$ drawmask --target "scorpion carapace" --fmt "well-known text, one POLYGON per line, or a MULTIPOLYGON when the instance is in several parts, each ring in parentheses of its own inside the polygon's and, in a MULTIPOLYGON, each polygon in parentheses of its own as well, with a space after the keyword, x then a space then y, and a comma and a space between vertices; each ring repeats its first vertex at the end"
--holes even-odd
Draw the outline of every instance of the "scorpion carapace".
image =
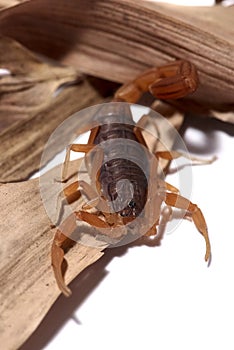
MULTIPOLYGON (((81 179, 67 186, 63 192, 67 199, 76 192, 84 194, 88 199, 88 203, 78 210, 74 212, 75 218, 69 217, 60 225, 56 232, 52 246, 52 264, 58 287, 67 297, 71 293, 70 289, 66 286, 62 271, 62 264, 64 260, 64 248, 71 239, 72 232, 76 229, 75 220, 80 220, 96 227, 99 232, 104 235, 121 239, 123 234, 122 228, 130 226, 137 222, 137 230, 142 231, 140 235, 155 236, 163 202, 170 207, 185 209, 206 241, 206 249, 205 260, 210 259, 210 246, 206 223, 203 215, 199 207, 180 195, 178 190, 158 176, 158 158, 170 160, 180 157, 182 154, 175 151, 150 152, 143 132, 147 118, 142 117, 136 124, 133 120, 130 108, 128 103, 115 102, 110 104, 103 104, 95 117, 96 121, 95 126, 86 127, 91 129, 88 144, 72 144, 68 147, 63 169, 62 180, 66 180, 71 151, 85 153, 85 162, 90 178, 90 185, 81 179), (66 235, 62 230, 66 227, 66 235)), ((148 90, 156 97, 165 98, 178 98, 194 91, 198 81, 195 67, 191 63, 183 61, 177 61, 165 66, 149 70, 133 81, 120 88, 115 95, 114 101, 136 102, 142 93, 148 90)))

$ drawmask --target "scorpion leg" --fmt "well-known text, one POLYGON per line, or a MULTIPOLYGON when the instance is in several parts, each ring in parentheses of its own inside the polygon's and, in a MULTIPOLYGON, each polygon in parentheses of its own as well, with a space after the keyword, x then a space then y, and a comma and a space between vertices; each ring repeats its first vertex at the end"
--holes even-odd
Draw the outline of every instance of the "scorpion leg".
MULTIPOLYGON (((62 291, 64 295, 69 296, 71 293, 70 289, 65 284, 62 270, 62 266, 64 261, 64 250, 71 245, 73 241, 70 237, 77 227, 76 220, 76 216, 73 214, 71 214, 63 221, 57 230, 52 244, 51 252, 52 264, 54 272, 55 277, 60 290, 62 291), (66 232, 66 236, 64 233, 62 232, 66 232)), ((90 199, 94 198, 98 195, 93 188, 89 184, 82 180, 83 181, 77 181, 71 184, 64 189, 64 193, 66 198, 71 201, 71 197, 73 200, 75 194, 80 193, 79 187, 83 188, 83 193, 90 199)))
POLYGON ((148 148, 147 144, 146 143, 145 139, 143 135, 142 130, 138 125, 139 124, 136 124, 133 131, 134 131, 134 133, 139 142, 144 146, 148 148))
POLYGON ((107 222, 99 218, 97 214, 91 213, 84 211, 80 210, 76 212, 75 213, 75 214, 78 219, 86 222, 92 226, 95 226, 99 228, 109 228, 110 226, 107 222))
POLYGON ((57 201, 58 220, 59 222, 60 216, 60 212, 61 208, 64 204, 63 200, 66 200, 68 204, 70 204, 76 201, 81 197, 81 195, 82 191, 84 195, 88 198, 88 202, 84 203, 82 206, 83 209, 89 209, 99 204, 99 207, 102 203, 103 208, 107 209, 105 205, 105 207, 103 206, 103 202, 101 202, 100 196, 94 188, 88 183, 86 181, 80 180, 81 181, 76 181, 67 186, 64 190, 59 193, 57 201))
MULTIPOLYGON (((140 143, 144 146, 149 149, 149 146, 148 146, 144 136, 143 131, 147 131, 147 129, 145 129, 146 125, 149 121, 152 122, 149 117, 148 115, 143 115, 136 124, 134 128, 134 133, 140 143)), ((153 120, 153 124, 156 129, 158 135, 159 135, 159 131, 155 122, 153 120)), ((147 132, 149 133, 150 136, 151 134, 151 132, 147 132)))
POLYGON ((105 235, 109 238, 119 238, 121 237, 123 233, 123 228, 122 230, 120 225, 124 224, 123 223, 123 219, 119 217, 117 213, 110 213, 106 215, 106 213, 102 213, 104 217, 104 220, 99 217, 100 213, 91 213, 84 211, 80 210, 74 213, 79 220, 86 222, 93 227, 96 227, 101 234, 105 235), (119 227, 119 229, 117 233, 112 231, 112 228, 117 228, 115 227, 119 227))
POLYGON ((90 151, 94 146, 93 145, 93 141, 98 131, 99 127, 100 126, 94 127, 92 129, 92 125, 89 124, 82 128, 79 128, 75 133, 76 137, 80 136, 82 134, 91 130, 91 131, 87 145, 85 144, 81 144, 80 150, 77 150, 77 149, 79 145, 77 144, 72 144, 67 147, 65 159, 63 166, 62 175, 62 181, 60 182, 66 182, 67 180, 67 176, 68 166, 70 159, 70 151, 86 153, 90 151))
POLYGON ((161 203, 162 203, 164 198, 162 198, 161 193, 164 191, 158 191, 159 187, 159 183, 157 177, 157 170, 158 164, 157 160, 151 161, 148 187, 148 196, 145 208, 145 212, 143 220, 144 220, 144 224, 147 225, 150 223, 151 226, 144 235, 145 236, 156 236, 157 232, 156 226, 158 225, 160 214, 161 203))
POLYGON ((63 165, 62 174, 62 182, 65 182, 67 179, 68 168, 70 160, 70 152, 72 151, 76 152, 87 153, 91 151, 93 149, 94 145, 84 144, 72 144, 67 147, 65 160, 63 165))
MULTIPOLYGON (((159 141, 160 143, 160 132, 156 121, 155 118, 152 118, 148 115, 143 115, 137 123, 136 126, 137 126, 142 129, 142 132, 146 131, 148 134, 146 139, 153 136, 156 140, 154 143, 153 149, 155 149, 158 143, 159 141), (148 130, 147 131, 146 125, 149 124, 155 128, 156 134, 153 134, 152 131, 148 130)), ((152 150, 152 145, 151 148, 152 150)))
POLYGON ((168 160, 173 160, 182 157, 186 158, 192 161, 196 161, 200 163, 201 164, 210 164, 216 160, 216 157, 212 157, 211 159, 203 159, 195 157, 191 157, 189 154, 181 153, 183 152, 171 151, 157 151, 155 154, 156 157, 168 160))
POLYGON ((177 99, 185 96, 195 91, 198 84, 198 78, 195 66, 190 62, 182 60, 177 60, 161 67, 148 69, 134 80, 132 82, 124 84, 120 89, 118 89, 114 97, 114 101, 123 101, 131 103, 138 101, 143 94, 148 91, 155 97, 162 99, 177 99))
POLYGON ((92 127, 88 141, 88 145, 93 145, 94 140, 99 130, 100 126, 97 126, 93 128, 92 127))
MULTIPOLYGON (((99 130, 100 126, 98 126, 93 128, 92 127, 88 141, 88 143, 87 144, 94 147, 95 146, 94 143, 95 138, 99 130)), ((91 159, 91 155, 90 153, 86 153, 85 158, 85 163, 88 173, 91 174, 92 163, 91 159)))
POLYGON ((82 189, 84 193, 88 198, 90 200, 91 200, 95 199, 98 195, 96 191, 94 190, 92 186, 85 181, 83 180, 79 180, 81 181, 76 181, 67 186, 59 195, 58 198, 59 200, 64 195, 69 204, 80 198, 81 195, 80 190, 82 189))
POLYGON ((66 296, 71 296, 71 291, 64 282, 63 263, 65 262, 64 257, 64 250, 71 245, 72 241, 69 237, 76 228, 77 227, 76 223, 76 219, 73 213, 69 217, 64 220, 59 229, 57 229, 52 245, 51 250, 51 260, 55 278, 58 286, 62 293, 66 296), (62 233, 63 227, 66 229, 67 236, 62 233))
MULTIPOLYGON (((71 291, 66 284, 64 280, 64 276, 63 265, 65 261, 64 257, 65 253, 65 250, 69 248, 74 241, 71 238, 72 233, 76 230, 77 226, 76 221, 77 217, 78 219, 86 222, 92 226, 95 226, 100 229, 106 229, 112 227, 109 223, 99 218, 97 214, 89 213, 81 210, 73 213, 68 217, 67 217, 57 230, 52 244, 51 253, 51 260, 55 278, 58 286, 61 291, 65 296, 71 296, 71 291), (66 232, 66 235, 62 232, 66 232)), ((100 231, 105 234, 105 232, 100 231)))
POLYGON ((165 186, 167 190, 173 193, 175 193, 179 194, 180 190, 179 192, 179 189, 178 189, 174 186, 166 182, 164 182, 165 186))
MULTIPOLYGON (((134 131, 135 135, 140 143, 149 149, 149 148, 146 142, 145 138, 143 134, 144 129, 145 130, 148 131, 144 128, 146 128, 146 124, 150 121, 151 123, 151 121, 148 115, 143 115, 136 124, 134 128, 134 131)), ((157 134, 159 134, 158 127, 157 129, 156 123, 153 123, 156 128, 157 132, 157 134)))
MULTIPOLYGON (((106 229, 107 228, 111 229, 111 227, 115 227, 119 225, 119 224, 123 224, 123 222, 122 218, 119 218, 117 213, 107 213, 103 212, 104 220, 99 217, 99 213, 90 213, 82 210, 78 210, 80 211, 75 212, 76 217, 80 220, 84 221, 91 225, 101 229, 102 228, 106 229)), ((105 234, 109 236, 109 232, 101 231, 103 235, 104 234, 105 234)))
MULTIPOLYGON (((92 150, 94 146, 95 148, 93 152, 95 153, 92 160, 92 171, 88 165, 91 181, 91 185, 90 185, 84 181, 80 181, 79 184, 83 189, 85 194, 89 199, 88 203, 84 204, 82 208, 84 209, 88 209, 91 207, 95 207, 97 206, 104 211, 109 211, 109 208, 105 200, 101 196, 101 189, 100 184, 98 180, 98 177, 103 160, 104 156, 103 149, 95 145, 93 145, 93 141, 98 131, 99 126, 91 130, 91 132, 87 146, 92 150), (96 183, 96 188, 95 186, 96 183)), ((66 188, 68 195, 71 187, 71 191, 75 186, 75 182, 66 188)), ((87 153, 85 157, 87 164, 91 159, 87 160, 88 156, 87 153)), ((89 213, 85 213, 88 214, 83 216, 86 217, 90 217, 89 213)), ((84 146, 82 145, 72 145, 75 146, 84 146)), ((78 182, 76 182, 76 183, 78 187, 78 182)), ((100 220, 102 219, 97 218, 100 220)), ((81 219, 84 221, 86 220, 81 219)), ((65 194, 66 197, 66 191, 65 194)), ((84 213, 86 212, 81 212, 84 213)))
POLYGON ((166 193, 165 203, 170 206, 178 208, 188 210, 186 211, 190 214, 197 229, 203 236, 205 240, 206 244, 206 248, 205 261, 206 261, 210 260, 211 254, 210 242, 209 239, 207 227, 204 216, 203 216, 202 212, 198 206, 187 199, 175 193, 166 193))
POLYGON ((97 192, 100 193, 100 184, 98 181, 99 176, 100 172, 100 169, 102 165, 104 157, 104 153, 102 148, 98 146, 96 146, 94 150, 90 155, 90 160, 89 158, 90 164, 86 167, 88 167, 88 171, 90 176, 92 185, 94 186, 96 185, 97 192), (93 152, 94 154, 94 155, 92 154, 93 152))
POLYGON ((169 220, 171 216, 172 211, 170 207, 164 208, 161 214, 160 212, 162 203, 165 199, 166 190, 177 194, 180 192, 177 188, 170 184, 157 178, 156 176, 157 172, 157 162, 152 162, 150 168, 150 174, 149 179, 150 177, 149 188, 149 197, 146 204, 145 213, 145 220, 147 224, 150 221, 153 224, 145 234, 144 236, 156 236, 157 232, 157 227, 160 221, 160 227, 163 226, 160 230, 160 237, 161 237, 166 226, 166 224, 169 220), (158 220, 160 216, 162 216, 162 220, 158 220))

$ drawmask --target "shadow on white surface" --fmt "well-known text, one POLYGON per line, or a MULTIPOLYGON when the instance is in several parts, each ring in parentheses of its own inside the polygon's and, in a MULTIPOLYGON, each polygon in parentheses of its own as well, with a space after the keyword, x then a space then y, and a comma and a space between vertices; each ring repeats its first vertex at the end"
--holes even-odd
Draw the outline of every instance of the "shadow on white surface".
POLYGON ((190 153, 203 156, 207 154, 214 155, 220 150, 221 146, 222 139, 218 133, 223 133, 229 136, 234 136, 234 124, 226 123, 220 120, 192 115, 188 115, 185 120, 184 124, 180 132, 181 135, 185 142, 187 148, 190 153))
POLYGON ((76 279, 72 281, 70 285, 72 292, 71 297, 67 298, 62 295, 59 297, 37 329, 19 350, 40 350, 44 348, 56 334, 68 319, 73 319, 77 325, 82 325, 82 319, 77 318, 74 313, 75 311, 79 312, 79 308, 105 278, 109 273, 106 268, 111 261, 115 258, 121 257, 126 254, 129 249, 139 246, 155 247, 159 246, 164 233, 162 229, 155 239, 142 238, 135 242, 124 246, 114 248, 106 249, 104 256, 94 264, 85 269, 76 279))

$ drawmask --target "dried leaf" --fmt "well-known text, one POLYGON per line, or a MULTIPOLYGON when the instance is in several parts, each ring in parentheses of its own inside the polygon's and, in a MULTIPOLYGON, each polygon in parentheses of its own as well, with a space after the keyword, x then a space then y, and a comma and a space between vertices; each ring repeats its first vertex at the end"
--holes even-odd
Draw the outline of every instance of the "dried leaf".
POLYGON ((76 70, 68 67, 61 67, 45 63, 40 60, 32 53, 13 40, 5 37, 0 37, 0 67, 9 71, 9 73, 0 77, 0 130, 16 121, 35 114, 41 111, 50 105, 54 97, 56 90, 63 84, 77 80, 78 74, 76 70))
POLYGON ((210 114, 211 116, 221 120, 221 121, 225 122, 234 123, 234 113, 233 111, 225 112, 217 111, 213 110, 213 112, 211 109, 210 114))
POLYGON ((126 0, 82 0, 78 1, 52 0, 35 0, 1 12, 0 17, 0 31, 15 38, 34 50, 67 64, 75 66, 87 73, 122 83, 132 79, 147 67, 160 65, 176 58, 189 59, 198 67, 200 82, 198 91, 191 97, 201 108, 229 110, 233 107, 234 73, 234 47, 232 23, 234 7, 228 8, 223 7, 203 9, 170 6, 146 1, 126 0))
MULTIPOLYGON (((6 182, 15 181, 21 181, 27 178, 40 167, 41 155, 48 139, 51 134, 66 118, 84 108, 94 104, 100 103, 104 100, 93 87, 88 82, 84 80, 80 84, 63 89, 59 95, 52 99, 50 104, 40 112, 35 115, 26 117, 22 120, 15 123, 9 128, 0 134, 1 143, 0 144, 0 181, 6 182)), ((54 150, 54 153, 51 152, 51 156, 55 156, 60 150, 60 145, 57 145, 54 150)), ((66 131, 71 133, 71 130, 66 131)))
MULTIPOLYGON (((2 217, 0 224, 0 239, 1 243, 0 250, 0 330, 1 348, 7 350, 19 348, 35 329, 46 314, 60 293, 55 281, 51 266, 50 249, 55 230, 50 229, 50 222, 42 203, 39 188, 39 181, 36 179, 25 182, 0 186, 0 210, 2 217)), ((74 248, 70 250, 66 256, 69 263, 69 269, 66 275, 67 281, 70 281, 86 267, 98 260, 103 254, 100 249, 77 244, 74 248)), ((70 168, 72 173, 78 165, 76 161, 70 168)), ((54 187, 50 185, 50 195, 55 196, 54 187)), ((53 172, 51 172, 51 178, 53 181, 53 172)))

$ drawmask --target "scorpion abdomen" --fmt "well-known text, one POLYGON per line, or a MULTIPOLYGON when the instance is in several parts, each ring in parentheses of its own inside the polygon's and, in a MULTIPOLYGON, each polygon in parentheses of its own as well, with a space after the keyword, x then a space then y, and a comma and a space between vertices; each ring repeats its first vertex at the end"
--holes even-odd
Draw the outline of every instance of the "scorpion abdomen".
POLYGON ((100 182, 102 194, 110 203, 111 201, 112 210, 118 213, 122 216, 137 217, 142 211, 146 203, 148 183, 147 179, 148 169, 148 162, 145 150, 138 140, 134 132, 135 124, 131 120, 131 124, 117 123, 109 123, 101 125, 94 141, 94 144, 102 146, 104 153, 103 165, 101 167, 98 180, 100 182))

